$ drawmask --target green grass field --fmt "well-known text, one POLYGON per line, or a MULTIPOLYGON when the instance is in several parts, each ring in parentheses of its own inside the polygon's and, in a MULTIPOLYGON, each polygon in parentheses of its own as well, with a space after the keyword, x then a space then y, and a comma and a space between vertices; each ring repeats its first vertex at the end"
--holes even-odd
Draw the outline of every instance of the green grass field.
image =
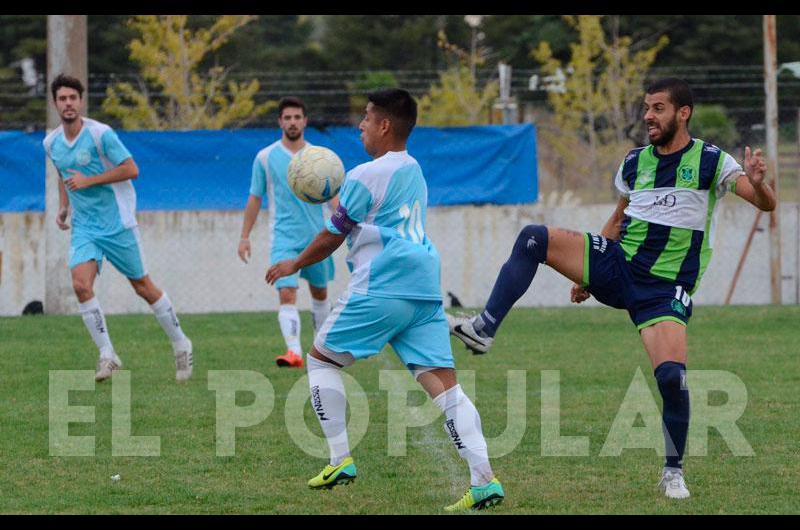
MULTIPOLYGON (((347 370, 365 390, 371 418, 365 438, 352 450, 360 473, 355 484, 321 492, 308 490, 305 484, 326 462, 303 453, 290 439, 284 419, 285 396, 306 371, 279 369, 272 362, 283 346, 274 314, 182 315, 182 325, 195 344, 195 372, 188 384, 176 384, 170 345, 151 315, 109 316, 111 337, 132 381, 132 435, 160 437, 160 457, 111 456, 111 382, 98 383, 93 391, 71 391, 70 405, 95 406, 96 422, 71 424, 69 436, 95 436, 95 456, 49 456, 48 370, 94 369, 96 351, 79 317, 43 316, 0 319, 2 378, 0 386, 0 513, 410 513, 441 513, 441 507, 460 498, 470 475, 442 429, 443 417, 407 432, 407 457, 388 456, 387 425, 387 393, 379 388, 379 371, 403 368, 390 349, 347 370), (216 456, 215 393, 208 388, 207 370, 252 370, 264 374, 275 389, 275 406, 268 418, 256 426, 236 430, 236 456, 216 456)), ((799 307, 697 307, 690 326, 689 383, 692 369, 733 371, 745 384, 750 398, 738 425, 756 454, 748 457, 734 456, 722 436, 711 429, 707 456, 687 456, 686 464, 691 500, 669 502, 656 491, 662 460, 652 449, 625 449, 620 457, 598 456, 637 368, 642 370, 654 396, 658 394, 647 357, 625 312, 602 308, 518 309, 511 312, 490 354, 475 357, 454 343, 457 367, 475 371, 476 402, 487 438, 497 437, 506 429, 506 370, 526 370, 526 408, 511 412, 527 424, 522 441, 512 452, 491 462, 507 493, 506 503, 488 513, 655 513, 659 514, 800 513, 800 418, 799 307), (588 436, 589 456, 541 456, 541 370, 560 370, 561 436, 588 436)), ((309 403, 305 403, 306 423, 312 432, 320 432, 309 403)), ((309 314, 303 314, 303 346, 311 342, 309 314)), ((237 395, 237 405, 246 406, 254 394, 237 395)), ((421 393, 409 396, 409 405, 423 404, 421 393)))

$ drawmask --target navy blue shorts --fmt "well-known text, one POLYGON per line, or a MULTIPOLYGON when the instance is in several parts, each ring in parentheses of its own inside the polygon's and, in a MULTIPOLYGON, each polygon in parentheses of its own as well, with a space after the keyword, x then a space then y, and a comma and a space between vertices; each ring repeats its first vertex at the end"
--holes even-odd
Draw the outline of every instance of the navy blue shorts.
POLYGON ((610 240, 600 235, 584 233, 585 243, 583 285, 599 302, 612 307, 627 310, 632 321, 640 330, 661 321, 675 321, 686 325, 692 313, 692 300, 684 286, 667 280, 648 275, 635 274, 630 268, 619 241, 610 240))

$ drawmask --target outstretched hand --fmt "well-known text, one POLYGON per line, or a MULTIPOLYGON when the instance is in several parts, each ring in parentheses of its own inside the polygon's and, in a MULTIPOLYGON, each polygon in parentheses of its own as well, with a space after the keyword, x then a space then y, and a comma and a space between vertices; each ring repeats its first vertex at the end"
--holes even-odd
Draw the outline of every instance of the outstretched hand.
POLYGON ((295 260, 289 259, 278 262, 271 266, 267 271, 265 279, 269 284, 273 284, 280 278, 294 274, 297 270, 296 264, 295 260))
POLYGON ((744 170, 747 177, 751 184, 755 186, 761 184, 764 180, 766 175, 767 167, 763 157, 762 151, 759 147, 751 156, 751 151, 749 146, 745 146, 744 166, 744 170))

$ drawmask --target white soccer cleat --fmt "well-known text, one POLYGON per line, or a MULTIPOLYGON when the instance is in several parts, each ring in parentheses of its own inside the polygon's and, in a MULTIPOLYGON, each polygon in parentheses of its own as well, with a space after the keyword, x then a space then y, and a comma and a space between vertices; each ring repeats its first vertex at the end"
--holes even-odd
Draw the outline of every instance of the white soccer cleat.
POLYGON ((107 379, 111 377, 113 373, 121 368, 122 364, 121 360, 115 356, 116 357, 111 359, 102 357, 98 360, 96 370, 95 381, 99 382, 107 379))
POLYGON ((691 497, 684 479, 683 471, 680 469, 664 469, 662 475, 661 481, 659 483, 659 487, 662 492, 667 498, 676 499, 685 499, 691 497))
POLYGON ((188 380, 191 377, 193 369, 193 361, 192 344, 191 340, 187 339, 185 343, 177 343, 173 344, 175 358, 176 374, 176 380, 180 382, 188 380))
POLYGON ((473 321, 476 317, 457 316, 446 314, 450 333, 461 340, 475 354, 483 354, 487 352, 492 345, 494 339, 491 337, 482 337, 474 330, 473 321))

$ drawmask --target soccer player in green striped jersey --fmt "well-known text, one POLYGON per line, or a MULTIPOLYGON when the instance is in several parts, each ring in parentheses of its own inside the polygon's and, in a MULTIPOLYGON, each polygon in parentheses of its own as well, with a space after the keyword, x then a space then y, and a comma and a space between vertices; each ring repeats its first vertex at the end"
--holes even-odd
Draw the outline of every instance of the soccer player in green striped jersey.
POLYGON ((621 164, 614 181, 621 196, 616 208, 599 234, 581 233, 549 226, 530 225, 521 230, 508 261, 502 267, 484 311, 472 318, 448 316, 451 332, 476 353, 487 352, 502 321, 515 302, 528 290, 539 264, 545 263, 575 283, 570 299, 578 304, 592 296, 608 306, 627 310, 640 335, 649 356, 662 398, 666 460, 659 487, 668 498, 689 498, 683 474, 682 463, 689 423, 689 396, 686 378, 687 344, 686 326, 692 312, 692 299, 711 257, 717 200, 730 191, 764 211, 774 210, 777 198, 765 180, 766 166, 760 149, 745 148, 744 167, 722 149, 691 136, 688 129, 693 110, 692 92, 683 79, 665 78, 647 87, 643 109, 650 145, 630 151, 621 164))

